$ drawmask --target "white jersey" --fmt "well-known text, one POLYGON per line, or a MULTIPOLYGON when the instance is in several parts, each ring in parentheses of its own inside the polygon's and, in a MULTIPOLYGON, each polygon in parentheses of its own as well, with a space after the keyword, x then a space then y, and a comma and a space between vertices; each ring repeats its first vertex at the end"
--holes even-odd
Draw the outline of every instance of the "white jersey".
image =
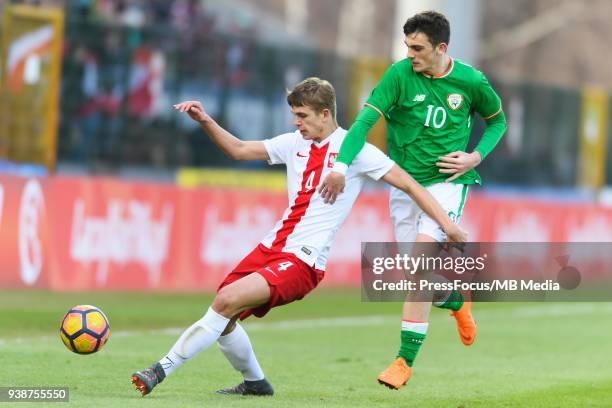
POLYGON ((283 214, 282 218, 261 242, 266 247, 276 251, 292 253, 307 264, 324 271, 329 249, 336 233, 350 211, 367 177, 377 180, 384 176, 393 166, 394 162, 373 145, 367 143, 356 157, 346 174, 344 192, 340 194, 333 205, 326 204, 316 189, 332 169, 339 150, 347 131, 338 127, 333 133, 320 143, 304 139, 299 131, 281 135, 271 139, 263 140, 270 159, 269 164, 287 164, 287 185, 289 205, 283 214))

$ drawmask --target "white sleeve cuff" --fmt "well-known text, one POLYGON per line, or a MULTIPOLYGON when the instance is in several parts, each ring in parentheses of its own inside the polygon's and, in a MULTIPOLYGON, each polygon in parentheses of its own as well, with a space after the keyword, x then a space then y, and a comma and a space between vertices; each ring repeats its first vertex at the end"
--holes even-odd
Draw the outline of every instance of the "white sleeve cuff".
POLYGON ((345 176, 348 169, 348 165, 344 163, 340 162, 335 162, 334 167, 333 165, 332 171, 339 173, 345 176))

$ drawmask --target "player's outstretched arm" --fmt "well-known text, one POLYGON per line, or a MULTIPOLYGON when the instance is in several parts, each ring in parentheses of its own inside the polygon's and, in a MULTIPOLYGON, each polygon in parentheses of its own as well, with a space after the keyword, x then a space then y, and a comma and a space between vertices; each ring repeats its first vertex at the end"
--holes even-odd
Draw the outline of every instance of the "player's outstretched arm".
POLYGON ((202 128, 216 145, 229 157, 236 160, 268 160, 269 157, 263 141, 244 141, 239 139, 224 129, 213 120, 206 112, 202 104, 197 101, 185 101, 174 105, 175 110, 189 114, 190 118, 199 123, 202 128))
POLYGON ((463 243, 467 241, 467 233, 460 228, 451 220, 443 209, 433 196, 407 173, 395 164, 391 169, 382 179, 389 184, 407 193, 419 206, 422 210, 440 225, 445 232, 449 242, 456 242, 463 243))

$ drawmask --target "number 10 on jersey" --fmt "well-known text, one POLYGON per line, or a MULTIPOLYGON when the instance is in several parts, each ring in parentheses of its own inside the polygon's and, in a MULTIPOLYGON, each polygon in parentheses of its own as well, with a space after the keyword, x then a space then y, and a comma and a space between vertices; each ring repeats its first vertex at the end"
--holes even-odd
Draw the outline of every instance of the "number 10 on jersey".
POLYGON ((436 107, 433 105, 427 105, 427 115, 425 121, 424 126, 430 127, 430 120, 432 123, 434 128, 438 129, 442 127, 445 123, 447 114, 445 109, 442 107, 436 107))

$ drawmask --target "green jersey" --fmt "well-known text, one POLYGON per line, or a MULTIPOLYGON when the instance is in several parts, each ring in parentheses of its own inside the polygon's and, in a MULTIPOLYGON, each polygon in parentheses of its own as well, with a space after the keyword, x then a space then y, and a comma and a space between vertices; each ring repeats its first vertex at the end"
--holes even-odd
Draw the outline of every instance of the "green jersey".
MULTIPOLYGON (((437 77, 415 72, 409 59, 405 59, 392 65, 387 71, 368 99, 364 110, 372 109, 387 120, 387 141, 389 156, 401 167, 414 177, 421 185, 429 185, 443 181, 452 175, 440 173, 436 163, 440 157, 455 151, 465 151, 473 125, 475 111, 487 121, 489 136, 486 132, 476 149, 483 159, 493 148, 505 131, 506 125, 501 106, 501 101, 482 73, 474 68, 458 60, 451 59, 451 64, 447 72, 437 77), (501 126, 491 127, 489 122, 495 122, 502 118, 501 126)), ((357 143, 349 131, 337 160, 349 165, 361 148, 356 152, 345 144, 357 143)), ((472 169, 453 181, 457 183, 466 184, 480 183, 480 175, 472 169)))

